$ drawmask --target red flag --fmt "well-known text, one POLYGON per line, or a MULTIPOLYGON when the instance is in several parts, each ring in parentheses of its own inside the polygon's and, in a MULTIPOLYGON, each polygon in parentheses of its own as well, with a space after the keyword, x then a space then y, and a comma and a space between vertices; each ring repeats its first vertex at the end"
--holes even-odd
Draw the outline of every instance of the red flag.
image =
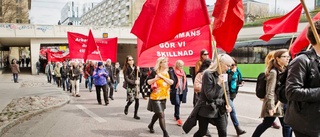
POLYGON ((211 58, 212 54, 212 47, 210 29, 210 27, 211 26, 207 25, 202 27, 185 32, 179 33, 175 38, 171 40, 150 48, 146 50, 140 54, 141 46, 142 48, 143 43, 141 40, 137 39, 137 47, 138 63, 137 63, 139 67, 154 67, 155 63, 155 59, 156 60, 160 57, 169 57, 169 66, 174 66, 175 62, 180 59, 184 61, 184 66, 195 66, 196 62, 198 61, 200 56, 200 52, 203 48, 207 50, 209 54, 209 58, 211 58), (180 36, 184 36, 187 35, 190 37, 178 37, 180 36), (197 35, 192 35, 195 34, 197 35))
MULTIPOLYGON (((309 26, 308 24, 304 29, 298 36, 295 40, 290 47, 290 52, 292 56, 293 57, 303 49, 307 47, 308 46, 310 42, 308 40, 306 36, 307 30, 309 26)), ((313 17, 312 21, 315 21, 320 19, 320 12, 319 12, 313 17)))
POLYGON ((233 48, 237 38, 237 36, 244 23, 244 12, 243 7, 242 0, 217 0, 215 5, 214 10, 212 15, 214 18, 213 32, 212 33, 215 39, 217 46, 218 47, 229 53, 231 52, 233 48))
MULTIPOLYGON (((90 60, 101 61, 100 55, 101 55, 103 60, 110 59, 114 62, 117 60, 117 45, 118 41, 117 37, 113 38, 100 38, 94 39, 98 47, 99 45, 100 56, 99 53, 97 50, 88 55, 87 59, 90 60)), ((82 34, 72 32, 68 32, 68 36, 69 52, 70 53, 69 56, 71 59, 83 59, 84 55, 88 42, 88 36, 86 36, 82 34)))
POLYGON ((88 55, 95 51, 96 49, 97 51, 97 45, 94 38, 92 33, 90 29, 88 37, 87 45, 84 55, 83 59, 84 57, 84 62, 86 62, 88 55))
POLYGON ((144 42, 140 53, 156 45, 170 40, 174 38, 178 33, 183 32, 209 24, 209 17, 207 12, 207 8, 204 0, 147 0, 144 4, 140 14, 133 26, 131 32, 144 42))
POLYGON ((291 11, 285 15, 284 16, 273 19, 268 20, 263 23, 263 27, 265 34, 259 38, 265 41, 269 41, 274 35, 281 33, 288 33, 297 32, 298 25, 300 17, 302 10, 302 6, 303 5, 299 4, 291 11))

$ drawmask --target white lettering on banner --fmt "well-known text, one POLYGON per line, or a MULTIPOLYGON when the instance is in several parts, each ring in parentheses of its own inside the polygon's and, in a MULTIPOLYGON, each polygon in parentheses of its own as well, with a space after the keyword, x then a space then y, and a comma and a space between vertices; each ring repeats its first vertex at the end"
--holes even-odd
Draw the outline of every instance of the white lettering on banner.
POLYGON ((170 42, 167 42, 159 44, 159 47, 162 48, 175 48, 175 43, 172 42, 168 43, 170 42))
POLYGON ((179 34, 175 36, 175 38, 179 38, 190 37, 200 36, 201 35, 201 31, 199 30, 194 30, 196 31, 191 31, 179 33, 179 34))
POLYGON ((86 48, 88 46, 86 44, 82 44, 82 47, 86 48))
POLYGON ((93 54, 99 54, 99 52, 95 50, 95 51, 91 53, 93 54))
POLYGON ((194 54, 193 50, 185 50, 183 51, 179 51, 165 52, 157 51, 157 56, 160 57, 177 57, 188 56, 192 56, 194 54))
POLYGON ((80 42, 87 42, 88 40, 89 39, 77 38, 76 37, 75 41, 80 42))
POLYGON ((184 48, 186 46, 186 42, 184 41, 182 42, 178 42, 178 46, 181 47, 183 46, 184 48))
POLYGON ((85 53, 85 49, 80 49, 80 51, 79 49, 80 53, 85 53))

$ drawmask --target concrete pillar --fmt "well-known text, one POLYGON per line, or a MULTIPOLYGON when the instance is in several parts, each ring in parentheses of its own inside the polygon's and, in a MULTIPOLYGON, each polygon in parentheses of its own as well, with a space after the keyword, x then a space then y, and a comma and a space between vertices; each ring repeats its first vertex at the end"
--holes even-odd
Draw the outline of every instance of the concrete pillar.
POLYGON ((31 39, 30 42, 30 49, 31 55, 30 57, 31 61, 30 63, 31 67, 31 71, 32 75, 36 75, 37 73, 36 67, 36 63, 39 59, 40 49, 40 44, 41 44, 39 40, 35 39, 31 39))

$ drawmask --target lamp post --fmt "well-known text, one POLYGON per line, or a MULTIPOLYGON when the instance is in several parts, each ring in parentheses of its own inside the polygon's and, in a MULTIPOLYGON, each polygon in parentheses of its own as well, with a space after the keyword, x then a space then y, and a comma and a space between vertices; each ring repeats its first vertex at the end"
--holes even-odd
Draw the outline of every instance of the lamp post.
POLYGON ((275 0, 275 14, 276 16, 277 8, 277 0, 275 0))

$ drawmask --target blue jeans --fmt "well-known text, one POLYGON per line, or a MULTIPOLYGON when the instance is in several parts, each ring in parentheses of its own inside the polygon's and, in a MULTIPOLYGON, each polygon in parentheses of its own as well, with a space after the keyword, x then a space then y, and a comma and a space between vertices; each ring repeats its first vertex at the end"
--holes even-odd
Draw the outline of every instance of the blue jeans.
POLYGON ((118 82, 116 79, 114 85, 114 90, 118 89, 117 88, 118 82))
POLYGON ((88 76, 88 85, 90 92, 92 90, 93 80, 92 76, 88 76))
POLYGON ((176 100, 175 107, 174 116, 176 119, 177 120, 181 119, 180 118, 180 106, 183 94, 178 95, 180 94, 176 94, 176 100))
POLYGON ((236 112, 233 102, 234 99, 232 99, 228 102, 230 102, 230 107, 231 105, 232 111, 230 112, 230 116, 234 126, 239 126, 239 123, 236 116, 236 112))
MULTIPOLYGON (((260 137, 264 132, 266 130, 270 127, 271 127, 276 118, 277 117, 264 117, 263 122, 259 125, 258 126, 255 130, 252 136, 253 137, 260 137)), ((283 137, 292 137, 292 130, 288 125, 284 123, 283 118, 284 117, 278 117, 282 127, 282 131, 283 137)))
POLYGON ((13 79, 15 83, 18 82, 18 73, 13 73, 13 79))
POLYGON ((62 84, 63 90, 67 90, 66 89, 68 90, 69 86, 68 78, 62 78, 62 84))

